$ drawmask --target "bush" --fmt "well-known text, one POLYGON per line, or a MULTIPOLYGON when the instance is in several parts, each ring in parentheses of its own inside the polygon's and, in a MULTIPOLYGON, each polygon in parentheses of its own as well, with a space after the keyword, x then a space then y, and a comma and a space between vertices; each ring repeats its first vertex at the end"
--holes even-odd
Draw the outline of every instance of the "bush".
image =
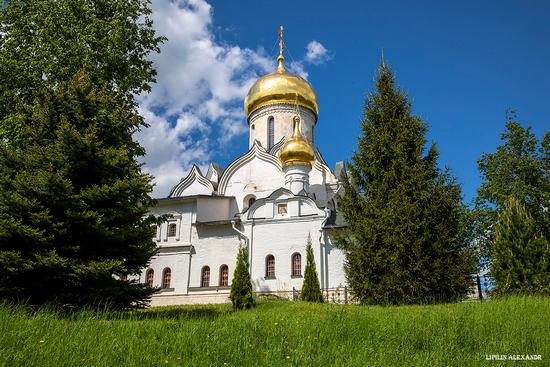
POLYGON ((323 302, 323 298, 317 274, 314 258, 311 240, 311 236, 309 234, 307 242, 307 247, 306 251, 307 255, 307 260, 304 277, 304 281, 302 289, 301 296, 302 300, 310 302, 323 302))
POLYGON ((237 264, 235 270, 231 287, 230 298, 234 309, 246 309, 254 307, 255 303, 249 271, 248 268, 248 252, 246 248, 241 245, 238 252, 237 259, 237 264))

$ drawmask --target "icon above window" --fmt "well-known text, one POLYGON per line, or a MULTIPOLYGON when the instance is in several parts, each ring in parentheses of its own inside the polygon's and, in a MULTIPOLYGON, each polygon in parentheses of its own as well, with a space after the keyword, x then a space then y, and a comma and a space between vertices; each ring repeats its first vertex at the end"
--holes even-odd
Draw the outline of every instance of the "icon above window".
POLYGON ((288 213, 287 209, 287 205, 286 203, 284 204, 278 204, 277 207, 277 213, 280 215, 286 215, 288 213))

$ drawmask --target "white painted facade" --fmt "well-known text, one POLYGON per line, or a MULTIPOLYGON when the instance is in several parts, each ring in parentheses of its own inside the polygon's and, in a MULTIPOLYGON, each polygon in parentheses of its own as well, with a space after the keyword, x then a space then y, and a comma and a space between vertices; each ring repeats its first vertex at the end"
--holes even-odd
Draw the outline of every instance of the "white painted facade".
POLYGON ((158 251, 140 277, 140 282, 147 282, 148 271, 153 270, 153 286, 162 287, 163 271, 168 268, 171 272, 170 283, 153 296, 152 305, 227 302, 239 245, 248 246, 251 278, 256 294, 271 294, 288 298, 301 289, 306 262, 306 240, 311 237, 320 284, 326 295, 335 294, 346 285, 344 273, 344 254, 334 246, 332 233, 339 227, 334 220, 337 210, 336 193, 341 187, 337 178, 324 161, 320 153, 315 149, 315 161, 310 168, 292 167, 283 168, 279 160, 279 153, 285 141, 292 136, 294 116, 300 114, 302 135, 314 147, 314 130, 318 119, 310 109, 289 104, 279 103, 259 108, 248 117, 250 149, 222 170, 212 163, 205 175, 196 165, 172 190, 169 197, 160 200, 151 213, 157 216, 168 215, 168 220, 156 229, 155 240, 158 246, 158 251), (301 275, 293 275, 292 254, 301 254, 301 275), (266 276, 266 257, 272 255, 275 261, 275 276, 266 276), (228 286, 221 285, 221 266, 228 267, 228 286), (209 268, 209 282, 205 284, 202 273, 205 267, 209 268), (175 231, 170 231, 170 224, 175 224, 175 231), (273 125, 270 137, 269 120, 273 125))

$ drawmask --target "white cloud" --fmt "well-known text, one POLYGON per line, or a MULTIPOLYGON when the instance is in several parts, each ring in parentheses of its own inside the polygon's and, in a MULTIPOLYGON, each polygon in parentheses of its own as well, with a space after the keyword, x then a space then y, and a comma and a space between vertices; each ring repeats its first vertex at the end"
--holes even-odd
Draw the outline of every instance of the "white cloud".
POLYGON ((327 50, 319 41, 313 40, 307 45, 306 59, 309 62, 316 65, 321 64, 329 60, 331 57, 327 50))
MULTIPOLYGON (((174 185, 187 174, 193 163, 204 169, 215 156, 220 144, 225 145, 248 131, 242 106, 243 98, 254 81, 260 76, 275 69, 275 57, 271 57, 261 48, 254 50, 218 41, 213 34, 213 14, 211 5, 204 0, 152 0, 152 16, 157 34, 165 36, 169 39, 161 47, 161 52, 152 56, 157 73, 157 83, 153 85, 151 92, 138 98, 140 112, 150 126, 135 135, 146 149, 145 170, 154 175, 156 185, 152 196, 159 197, 166 196, 174 185)), ((328 53, 318 41, 312 41, 321 46, 313 49, 311 59, 309 43, 305 60, 314 64, 328 53)), ((292 71, 307 78, 303 63, 299 61, 289 65, 292 71)))
POLYGON ((298 75, 307 80, 309 75, 307 71, 306 71, 304 67, 303 62, 299 61, 292 61, 289 66, 289 71, 293 73, 298 75))
POLYGON ((157 34, 166 36, 168 40, 161 48, 161 53, 152 56, 157 72, 157 83, 153 85, 151 93, 139 97, 140 111, 150 126, 137 134, 137 138, 146 149, 145 169, 155 177, 154 196, 166 196, 171 188, 186 174, 194 163, 205 167, 213 157, 213 151, 216 141, 226 142, 246 131, 245 117, 242 108, 242 99, 255 79, 274 68, 275 61, 270 58, 261 50, 242 49, 238 46, 222 44, 216 41, 212 31, 212 7, 203 0, 181 0, 177 1, 153 0, 152 5, 152 16, 157 34))

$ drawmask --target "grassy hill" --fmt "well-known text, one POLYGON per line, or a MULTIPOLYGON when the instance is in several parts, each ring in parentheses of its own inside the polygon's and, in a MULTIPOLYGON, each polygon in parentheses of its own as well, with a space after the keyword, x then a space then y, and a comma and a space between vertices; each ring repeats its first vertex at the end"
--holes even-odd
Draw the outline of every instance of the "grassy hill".
POLYGON ((260 302, 257 308, 249 311, 233 312, 229 305, 158 308, 126 313, 114 313, 95 311, 82 312, 68 318, 47 310, 32 313, 21 307, 0 306, 0 366, 288 366, 435 366, 550 365, 550 298, 527 297, 487 302, 424 306, 378 307, 274 301, 260 302), (485 361, 487 354, 542 354, 542 362, 485 361))

